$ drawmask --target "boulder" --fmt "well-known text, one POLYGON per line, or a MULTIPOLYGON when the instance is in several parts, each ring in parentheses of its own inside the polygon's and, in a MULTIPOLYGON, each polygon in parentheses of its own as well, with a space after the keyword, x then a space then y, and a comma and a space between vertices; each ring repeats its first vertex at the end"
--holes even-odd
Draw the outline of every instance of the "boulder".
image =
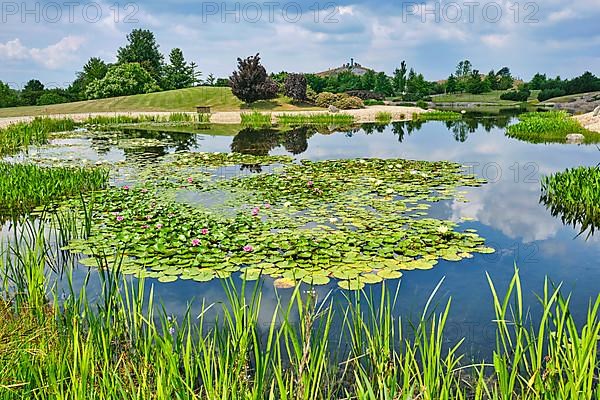
POLYGON ((585 136, 581 134, 577 134, 573 133, 566 136, 566 139, 567 143, 583 143, 584 139, 585 141, 585 136))
POLYGON ((340 110, 336 107, 332 105, 331 104, 328 108, 329 112, 332 113, 338 113, 339 111, 340 110))

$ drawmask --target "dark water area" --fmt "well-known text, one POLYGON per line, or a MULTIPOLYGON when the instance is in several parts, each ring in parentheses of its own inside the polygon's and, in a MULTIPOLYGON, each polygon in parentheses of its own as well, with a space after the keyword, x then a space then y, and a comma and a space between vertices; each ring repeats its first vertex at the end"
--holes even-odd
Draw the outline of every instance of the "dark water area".
MULTIPOLYGON (((132 129, 118 132, 120 138, 140 138, 136 146, 120 146, 117 140, 86 138, 56 140, 52 147, 31 152, 26 157, 40 156, 74 160, 87 159, 91 164, 108 160, 117 164, 122 176, 114 177, 113 184, 136 181, 130 166, 152 163, 173 151, 236 152, 258 155, 291 155, 299 159, 320 160, 355 158, 397 158, 434 161, 447 160, 468 166, 469 170, 488 181, 485 186, 465 189, 467 202, 452 200, 437 203, 429 211, 429 216, 459 222, 461 229, 474 228, 497 253, 487 255, 475 254, 473 258, 455 262, 442 261, 431 270, 406 271, 399 281, 385 281, 386 290, 395 291, 397 285, 401 285, 395 314, 402 317, 408 329, 408 321, 418 319, 431 293, 443 278, 443 284, 433 300, 441 311, 451 297, 452 303, 445 337, 450 345, 464 337, 463 351, 473 358, 488 358, 495 339, 492 297, 486 277, 487 272, 501 293, 505 290, 517 266, 520 270, 526 304, 534 318, 540 309, 535 294, 542 294, 545 277, 557 284, 562 282, 564 293, 572 293, 571 309, 578 320, 583 320, 590 300, 600 293, 600 236, 579 235, 579 228, 563 224, 559 217, 554 217, 540 201, 541 177, 577 166, 596 166, 600 160, 600 152, 596 146, 557 144, 533 144, 505 137, 505 128, 514 118, 510 115, 477 115, 454 122, 396 123, 386 126, 370 124, 358 128, 338 130, 332 129, 299 128, 289 131, 240 129, 236 136, 221 135, 218 128, 198 133, 182 133, 147 131, 132 129)), ((153 285, 156 299, 168 313, 176 316, 184 314, 190 302, 194 301, 192 314, 199 314, 202 300, 209 304, 226 300, 222 282, 216 280, 206 283, 179 280, 173 283, 162 283, 149 279, 146 287, 153 285)), ((279 300, 285 303, 292 290, 274 288, 272 278, 262 281, 264 326, 266 330, 279 300)), ((331 298, 342 300, 348 295, 333 280, 329 285, 314 287, 319 299, 331 298)), ((259 168, 244 165, 219 172, 224 174, 257 173, 259 168)), ((75 286, 82 284, 88 269, 81 267, 73 273, 75 286)), ((383 285, 368 285, 366 289, 376 298, 380 296, 383 285)), ((98 283, 91 279, 89 291, 98 293, 98 283)), ((194 201, 194 193, 182 193, 184 199, 194 201)))

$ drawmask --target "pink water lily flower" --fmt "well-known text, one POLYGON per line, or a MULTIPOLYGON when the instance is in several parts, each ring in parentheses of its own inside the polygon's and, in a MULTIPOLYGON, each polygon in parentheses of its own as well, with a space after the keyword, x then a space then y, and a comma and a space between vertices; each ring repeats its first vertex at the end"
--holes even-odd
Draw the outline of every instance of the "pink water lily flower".
POLYGON ((193 183, 193 179, 194 178, 191 177, 187 178, 188 183, 193 183))
POLYGON ((247 246, 244 246, 243 250, 246 252, 251 252, 255 249, 250 245, 245 245, 247 246))
POLYGON ((205 228, 201 230, 202 235, 207 235, 209 234, 209 230, 206 228, 205 228))
POLYGON ((120 222, 124 220, 124 217, 120 215, 119 214, 116 218, 116 220, 120 222))
POLYGON ((312 181, 308 181, 307 184, 308 187, 312 187, 314 184, 314 182, 312 181))
POLYGON ((257 216, 259 213, 260 209, 257 207, 256 207, 252 209, 252 214, 253 216, 257 216))
POLYGON ((144 225, 140 228, 144 229, 148 229, 150 227, 148 225, 144 225))
POLYGON ((156 228, 160 230, 161 228, 162 230, 163 224, 160 224, 160 223, 156 225, 156 228))
POLYGON ((267 203, 264 205, 265 209, 270 209, 271 207, 272 206, 268 203, 267 203))
POLYGON ((195 247, 199 246, 201 242, 199 239, 194 239, 191 241, 191 245, 195 247))
POLYGON ((123 190, 129 190, 129 186, 125 185, 124 187, 123 185, 123 190))

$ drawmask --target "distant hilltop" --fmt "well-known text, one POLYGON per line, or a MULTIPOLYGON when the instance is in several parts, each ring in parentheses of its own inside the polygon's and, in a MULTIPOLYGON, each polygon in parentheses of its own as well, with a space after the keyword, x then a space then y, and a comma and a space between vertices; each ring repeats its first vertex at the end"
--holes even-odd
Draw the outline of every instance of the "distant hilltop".
POLYGON ((324 77, 335 75, 339 74, 343 72, 350 72, 356 75, 360 76, 364 75, 368 71, 374 71, 372 68, 365 67, 360 64, 356 62, 351 58, 350 62, 345 64, 340 67, 335 68, 325 71, 317 73, 316 75, 324 77))

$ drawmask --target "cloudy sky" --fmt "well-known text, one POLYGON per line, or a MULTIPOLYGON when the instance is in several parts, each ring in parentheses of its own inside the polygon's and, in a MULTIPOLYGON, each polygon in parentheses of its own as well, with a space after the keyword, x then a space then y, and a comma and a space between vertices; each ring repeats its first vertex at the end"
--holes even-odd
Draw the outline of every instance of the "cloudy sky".
POLYGON ((114 61, 117 48, 124 44, 126 34, 134 28, 147 28, 155 32, 162 51, 167 54, 174 46, 182 48, 187 58, 196 62, 204 75, 227 76, 234 68, 237 57, 260 53, 268 71, 289 71, 316 72, 345 63, 352 57, 365 66, 391 73, 404 60, 431 80, 446 78, 460 59, 470 59, 482 73, 508 65, 518 77, 528 79, 537 71, 569 78, 588 70, 600 75, 600 0, 547 0, 529 3, 508 1, 408 2, 373 0, 347 0, 316 2, 312 0, 240 2, 194 2, 185 0, 130 2, 79 2, 72 0, 52 2, 1 1, 0 60, 0 79, 17 87, 32 78, 40 79, 48 85, 65 86, 90 56, 98 56, 109 62, 114 61))

